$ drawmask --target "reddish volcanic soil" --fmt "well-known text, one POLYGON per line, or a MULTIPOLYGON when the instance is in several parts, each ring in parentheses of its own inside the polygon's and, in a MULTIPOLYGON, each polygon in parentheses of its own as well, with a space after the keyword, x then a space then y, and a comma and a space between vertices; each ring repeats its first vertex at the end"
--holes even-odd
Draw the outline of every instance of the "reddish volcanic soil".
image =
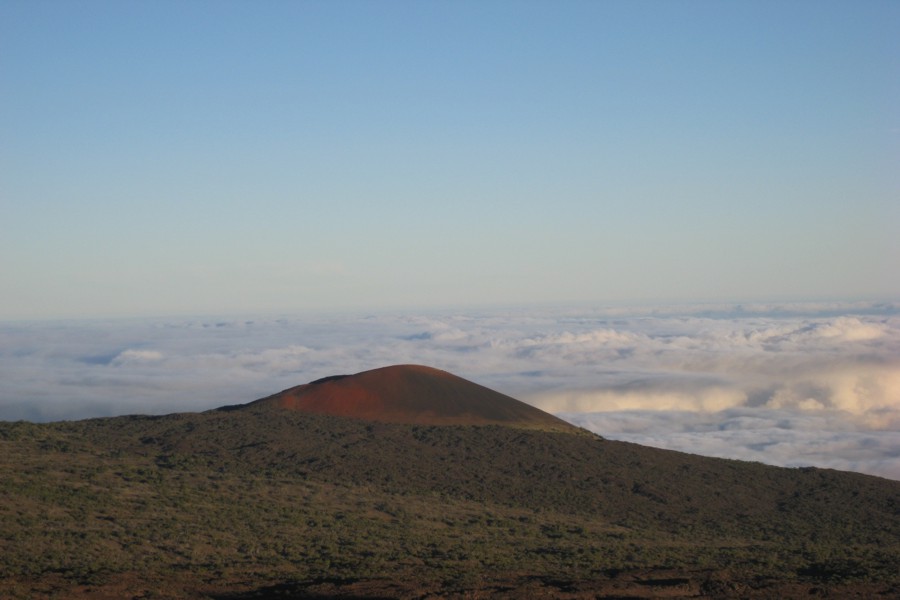
POLYGON ((353 375, 328 377, 311 383, 291 388, 256 402, 261 404, 310 413, 350 417, 381 422, 430 425, 481 425, 496 424, 543 429, 574 430, 575 427, 547 413, 520 401, 442 370, 418 365, 397 365, 367 371, 353 375))

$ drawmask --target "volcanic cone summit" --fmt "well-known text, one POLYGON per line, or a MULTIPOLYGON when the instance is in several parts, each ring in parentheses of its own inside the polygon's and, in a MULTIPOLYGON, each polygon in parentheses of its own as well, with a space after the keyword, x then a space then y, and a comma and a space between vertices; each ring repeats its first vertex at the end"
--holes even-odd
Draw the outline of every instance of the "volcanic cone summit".
POLYGON ((382 422, 427 425, 482 425, 495 424, 538 429, 573 430, 577 428, 541 410, 508 396, 442 370, 420 365, 397 365, 370 370, 353 375, 326 377, 307 384, 294 387, 258 401, 259 404, 310 413, 349 417, 382 422))

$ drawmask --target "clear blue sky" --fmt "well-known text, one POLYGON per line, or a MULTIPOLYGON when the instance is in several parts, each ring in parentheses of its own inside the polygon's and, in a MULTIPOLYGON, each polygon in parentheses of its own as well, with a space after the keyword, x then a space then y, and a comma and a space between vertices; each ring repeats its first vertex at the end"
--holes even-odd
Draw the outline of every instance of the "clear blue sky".
POLYGON ((641 2, 265 2, 0 1, 0 319, 336 308, 421 307, 504 303, 900 297, 900 6, 899 2, 641 2))

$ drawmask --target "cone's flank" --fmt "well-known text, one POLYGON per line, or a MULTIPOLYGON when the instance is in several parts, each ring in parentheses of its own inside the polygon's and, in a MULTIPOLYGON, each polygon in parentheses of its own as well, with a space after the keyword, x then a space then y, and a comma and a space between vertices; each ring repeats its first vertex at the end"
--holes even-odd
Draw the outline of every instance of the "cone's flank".
POLYGON ((548 413, 501 393, 439 369, 418 365, 396 365, 366 371, 352 375, 331 376, 288 389, 258 401, 253 404, 309 413, 348 417, 381 422, 426 425, 500 425, 549 430, 580 430, 548 413))

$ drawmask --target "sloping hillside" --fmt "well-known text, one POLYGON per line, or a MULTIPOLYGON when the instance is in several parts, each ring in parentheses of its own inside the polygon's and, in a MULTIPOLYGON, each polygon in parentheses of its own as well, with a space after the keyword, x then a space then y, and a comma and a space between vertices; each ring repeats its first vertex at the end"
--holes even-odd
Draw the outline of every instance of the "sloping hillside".
POLYGON ((578 429, 551 431, 499 425, 434 425, 393 423, 309 413, 260 402, 197 414, 124 417, 49 424, 0 423, 0 597, 137 598, 465 597, 480 593, 496 597, 809 597, 900 596, 900 481, 818 469, 788 469, 684 454, 602 439, 578 429))

